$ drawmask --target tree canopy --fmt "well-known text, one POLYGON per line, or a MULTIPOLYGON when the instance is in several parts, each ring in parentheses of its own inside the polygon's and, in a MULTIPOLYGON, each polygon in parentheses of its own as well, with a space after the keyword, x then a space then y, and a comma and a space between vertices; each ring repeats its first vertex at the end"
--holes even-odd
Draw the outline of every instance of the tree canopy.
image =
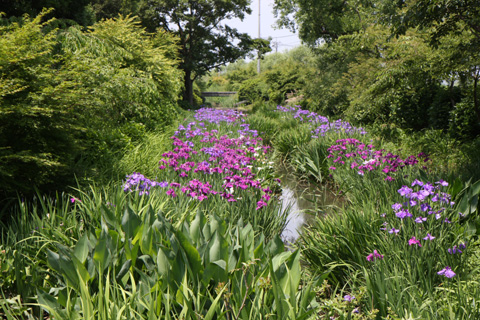
POLYGON ((480 132, 480 107, 478 89, 480 78, 480 62, 478 53, 480 48, 480 3, 476 1, 434 1, 424 0, 402 1, 374 0, 369 1, 275 0, 275 9, 280 25, 299 30, 299 37, 317 53, 316 74, 306 85, 303 91, 312 108, 320 110, 327 114, 353 119, 367 123, 380 122, 390 122, 401 127, 419 130, 429 127, 450 131, 454 136, 466 138, 480 132))
POLYGON ((259 39, 255 40, 248 35, 228 26, 223 20, 234 18, 243 19, 245 15, 251 12, 249 0, 218 1, 212 0, 204 0, 200 1, 186 0, 175 1, 167 0, 155 0, 148 3, 147 8, 140 9, 143 14, 142 18, 146 26, 158 26, 176 35, 179 39, 181 63, 180 67, 184 72, 184 100, 193 103, 193 82, 196 78, 205 74, 210 70, 234 61, 245 56, 254 49, 265 49, 268 45, 268 41, 259 39))

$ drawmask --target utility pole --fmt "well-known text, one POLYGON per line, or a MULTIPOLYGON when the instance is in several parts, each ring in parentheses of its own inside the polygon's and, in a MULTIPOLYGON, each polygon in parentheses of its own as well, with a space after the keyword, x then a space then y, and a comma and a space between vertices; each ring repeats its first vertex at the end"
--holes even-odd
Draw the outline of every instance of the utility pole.
MULTIPOLYGON (((261 7, 261 0, 258 0, 258 10, 259 8, 258 16, 258 39, 262 38, 261 37, 260 28, 260 21, 261 13, 260 15, 261 7)), ((257 72, 259 75, 261 71, 260 62, 260 50, 258 50, 257 65, 257 72)))
POLYGON ((277 41, 273 41, 272 43, 275 48, 275 53, 279 52, 278 51, 278 47, 280 43, 277 41))

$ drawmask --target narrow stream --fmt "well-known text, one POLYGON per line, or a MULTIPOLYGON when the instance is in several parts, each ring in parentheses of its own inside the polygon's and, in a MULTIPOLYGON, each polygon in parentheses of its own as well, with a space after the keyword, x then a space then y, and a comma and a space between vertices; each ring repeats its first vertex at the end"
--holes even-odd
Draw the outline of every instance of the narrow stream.
POLYGON ((282 195, 280 199, 282 204, 281 207, 282 212, 288 211, 288 221, 286 227, 281 236, 284 242, 291 243, 295 242, 300 236, 303 228, 315 220, 316 215, 325 215, 328 211, 327 207, 338 205, 341 201, 328 187, 324 186, 318 188, 307 182, 301 181, 293 174, 292 169, 282 167, 276 172, 281 176, 282 190, 282 195))

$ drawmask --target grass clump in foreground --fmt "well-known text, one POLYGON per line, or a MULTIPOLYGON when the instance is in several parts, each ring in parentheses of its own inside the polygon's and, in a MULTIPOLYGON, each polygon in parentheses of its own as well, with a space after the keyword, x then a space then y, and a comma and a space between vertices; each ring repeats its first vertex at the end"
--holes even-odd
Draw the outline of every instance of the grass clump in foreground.
MULTIPOLYGON (((332 181, 346 200, 344 206, 337 209, 337 213, 318 218, 303 232, 297 244, 302 248, 302 256, 310 273, 328 274, 328 283, 338 290, 323 289, 320 302, 321 315, 344 319, 373 316, 384 319, 469 319, 479 317, 480 306, 477 300, 479 275, 478 271, 479 253, 477 230, 480 224, 477 214, 480 183, 465 182, 443 171, 445 162, 438 151, 434 152, 432 159, 411 145, 402 151, 400 147, 373 136, 364 130, 341 121, 333 122, 314 113, 295 107, 279 107, 274 110, 263 110, 252 116, 258 119, 272 112, 280 113, 272 118, 283 131, 272 137, 272 145, 281 144, 277 154, 295 167, 296 171, 318 182, 332 181), (290 125, 294 118, 302 130, 308 125, 311 135, 302 145, 282 138, 299 134, 290 125), (334 293, 344 294, 343 303, 334 293), (293 156, 285 157, 287 149, 293 156)), ((256 122, 260 125, 255 129, 262 130, 261 120, 256 122)))

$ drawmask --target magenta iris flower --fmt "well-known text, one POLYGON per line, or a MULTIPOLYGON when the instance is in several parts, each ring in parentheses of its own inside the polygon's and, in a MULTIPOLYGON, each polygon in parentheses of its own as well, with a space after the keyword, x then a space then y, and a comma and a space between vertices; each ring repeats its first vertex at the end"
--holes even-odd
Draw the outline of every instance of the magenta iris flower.
POLYGON ((408 243, 410 246, 414 245, 418 245, 419 247, 423 247, 422 246, 419 240, 417 239, 415 238, 417 237, 411 237, 413 238, 409 239, 408 243))
POLYGON ((172 197, 176 197, 177 196, 174 189, 170 189, 168 190, 167 190, 166 194, 172 197))
POLYGON ((257 202, 257 205, 256 210, 259 210, 264 207, 268 205, 267 204, 265 201, 261 200, 257 202))
POLYGON ((370 254, 366 257, 367 261, 374 261, 376 259, 383 259, 384 257, 384 256, 378 253, 377 250, 374 250, 374 252, 370 254))
POLYGON ((436 273, 439 275, 443 275, 448 278, 452 278, 456 275, 452 269, 448 266, 445 267, 445 268, 438 272, 436 273))

